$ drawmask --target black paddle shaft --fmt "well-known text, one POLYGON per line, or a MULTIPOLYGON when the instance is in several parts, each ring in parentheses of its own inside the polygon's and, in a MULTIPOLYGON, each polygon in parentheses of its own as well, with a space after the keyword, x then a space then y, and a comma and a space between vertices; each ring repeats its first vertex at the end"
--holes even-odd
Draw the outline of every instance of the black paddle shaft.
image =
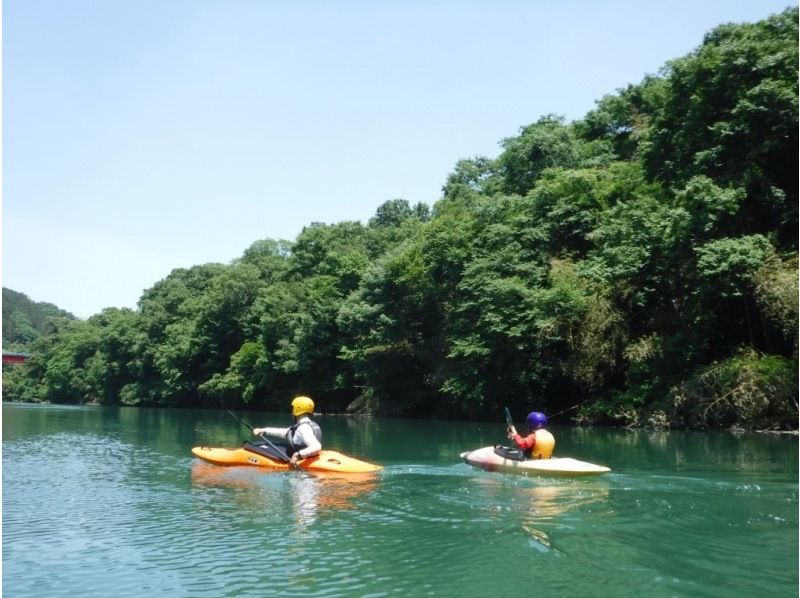
MULTIPOLYGON (((276 446, 268 439, 266 435, 262 433, 258 435, 264 441, 279 455, 281 460, 287 463, 291 461, 287 454, 280 448, 276 446)), ((253 432, 255 428, 237 416, 231 411, 227 410, 230 415, 240 423, 248 428, 253 432)))
POLYGON ((513 425, 513 421, 510 413, 507 407, 504 407, 504 412, 506 421, 509 428, 514 426, 513 425))

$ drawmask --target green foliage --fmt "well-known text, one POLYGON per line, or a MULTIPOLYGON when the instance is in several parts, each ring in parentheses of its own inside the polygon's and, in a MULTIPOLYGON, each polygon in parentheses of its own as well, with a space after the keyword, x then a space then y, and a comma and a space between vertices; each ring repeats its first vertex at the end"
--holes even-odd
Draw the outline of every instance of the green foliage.
POLYGON ((756 272, 753 278, 755 285, 755 298, 762 312, 794 349, 794 353, 796 358, 798 347, 798 329, 800 325, 798 321, 798 262, 796 254, 790 259, 783 261, 775 255, 769 255, 761 269, 756 272))
POLYGON ((657 194, 635 195, 626 201, 620 201, 604 212, 599 223, 588 236, 596 248, 589 252, 586 259, 580 265, 580 271, 589 277, 613 288, 618 301, 632 311, 652 310, 663 299, 669 283, 682 266, 674 260, 681 257, 681 249, 689 222, 689 213, 682 208, 669 206, 657 194))
POLYGON ((2 341, 3 351, 25 351, 37 339, 50 331, 50 321, 63 319, 74 320, 75 316, 49 303, 32 301, 25 294, 3 287, 2 292, 2 326, 3 330, 2 341))
POLYGON ((17 311, 10 314, 8 318, 9 324, 9 346, 26 346, 32 343, 40 335, 34 328, 29 317, 23 312, 17 311))
POLYGON ((404 416, 495 417, 501 407, 571 413, 578 422, 636 426, 796 427, 798 326, 797 257, 797 9, 789 9, 760 23, 718 27, 689 55, 669 63, 661 73, 602 98, 584 119, 572 123, 547 115, 502 142, 499 157, 460 159, 445 182, 442 198, 430 207, 396 198, 383 202, 368 222, 311 223, 292 241, 258 240, 230 264, 208 264, 176 270, 142 294, 137 310, 107 310, 83 323, 49 317, 43 329, 29 310, 4 311, 4 339, 31 347, 31 360, 4 377, 4 396, 15 400, 284 409, 291 394, 311 394, 322 411, 369 411, 404 416))
POLYGON ((609 379, 619 371, 621 347, 625 344, 628 335, 623 314, 612 303, 608 288, 601 285, 594 284, 581 277, 572 263, 554 260, 551 264, 550 274, 551 288, 554 295, 568 298, 573 308, 571 321, 565 327, 563 301, 555 306, 559 319, 551 321, 551 326, 560 326, 567 345, 567 354, 561 365, 563 374, 580 396, 591 396, 602 391, 609 379))
POLYGON ((352 365, 355 383, 361 396, 352 409, 367 409, 399 414, 421 414, 436 411, 437 405, 435 399, 438 389, 434 382, 441 357, 440 343, 441 309, 437 299, 437 292, 426 263, 421 236, 414 236, 380 259, 365 273, 360 286, 340 307, 337 319, 340 329, 350 338, 341 348, 340 357, 352 365))
POLYGON ((97 402, 100 398, 96 378, 103 365, 97 361, 104 359, 99 352, 100 338, 99 330, 88 322, 76 320, 72 321, 63 320, 57 332, 36 341, 31 348, 31 356, 22 367, 23 376, 15 380, 16 384, 7 389, 9 399, 30 402, 51 402, 76 403, 97 402))
POLYGON ((530 192, 527 217, 537 223, 535 235, 547 241, 547 251, 554 255, 581 257, 596 246, 592 238, 603 233, 598 229, 607 218, 610 208, 620 203, 632 202, 642 197, 658 196, 659 188, 648 183, 640 164, 633 162, 613 162, 602 168, 566 169, 551 169, 544 171, 534 190, 530 192))
POLYGON ((746 192, 740 188, 723 189, 714 183, 712 179, 704 175, 698 175, 689 180, 684 188, 676 193, 676 203, 683 208, 690 214, 693 239, 700 239, 717 232, 725 232, 734 230, 736 226, 732 219, 738 212, 746 196, 746 192))
POLYGON ((143 355, 147 340, 144 332, 141 327, 141 321, 136 313, 128 309, 108 308, 88 321, 99 333, 98 350, 86 368, 89 372, 98 401, 104 404, 115 404, 124 403, 121 398, 123 389, 133 381, 141 379, 143 371, 143 355))
POLYGON ((504 151, 497 160, 498 170, 503 179, 502 191, 506 193, 524 195, 534 187, 538 179, 546 169, 555 167, 572 168, 600 165, 610 162, 613 158, 609 144, 602 141, 589 141, 579 138, 574 127, 565 125, 562 118, 549 115, 532 124, 522 128, 519 136, 503 140, 504 151))
POLYGON ((679 184, 697 175, 706 175, 725 187, 732 185, 746 189, 749 196, 742 215, 747 233, 777 232, 782 243, 796 250, 797 221, 798 107, 797 65, 798 61, 798 10, 794 8, 755 24, 723 25, 708 34, 700 47, 688 56, 671 62, 666 70, 666 98, 654 115, 648 140, 643 146, 644 159, 651 173, 661 180, 679 184))
POLYGON ((610 143, 619 159, 630 160, 639 156, 640 146, 650 133, 653 117, 664 104, 667 84, 664 78, 647 76, 640 85, 630 85, 616 95, 608 95, 598 101, 596 109, 588 113, 584 119, 575 125, 581 137, 592 140, 605 140, 610 143))
POLYGON ((260 278, 267 284, 280 280, 286 270, 288 258, 291 254, 292 243, 285 241, 277 241, 270 239, 263 239, 255 242, 247 249, 239 260, 235 260, 234 264, 240 263, 251 265, 258 269, 260 278))
POLYGON ((778 356, 765 356, 750 350, 745 350, 722 361, 703 368, 685 382, 673 389, 672 396, 674 415, 673 420, 694 427, 739 427, 749 429, 790 428, 796 425, 798 414, 797 389, 797 362, 778 356))
POLYGON ((379 206, 374 217, 370 219, 369 224, 370 228, 377 228, 386 229, 399 228, 409 221, 426 221, 429 219, 430 209, 424 204, 418 204, 412 208, 406 200, 402 199, 395 199, 386 202, 379 206))
POLYGON ((219 399, 221 405, 232 405, 239 401, 245 404, 251 404, 256 402, 259 392, 265 388, 264 376, 266 355, 263 345, 253 341, 247 341, 231 356, 230 365, 223 373, 217 372, 210 379, 199 386, 199 391, 204 394, 219 399))
POLYGON ((757 273, 764 265, 768 257, 775 253, 767 238, 760 235, 754 235, 738 238, 721 238, 695 248, 698 258, 698 274, 707 281, 706 287, 712 288, 714 297, 726 298, 743 296, 753 282, 757 273))
POLYGON ((453 172, 449 174, 444 189, 444 197, 456 197, 460 190, 474 192, 489 196, 499 193, 502 189, 502 177, 495 162, 485 157, 480 156, 470 159, 463 159, 458 161, 453 172))

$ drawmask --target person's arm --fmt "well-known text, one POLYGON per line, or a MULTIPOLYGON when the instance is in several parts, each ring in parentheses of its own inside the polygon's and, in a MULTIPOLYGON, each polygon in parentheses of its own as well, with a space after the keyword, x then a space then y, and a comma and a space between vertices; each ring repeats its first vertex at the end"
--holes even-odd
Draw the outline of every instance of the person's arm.
POLYGON ((264 434, 270 436, 283 438, 285 439, 287 434, 289 430, 288 428, 279 428, 266 427, 262 428, 253 428, 253 434, 257 436, 264 434))
POLYGON ((535 434, 531 434, 528 436, 523 438, 516 432, 515 428, 511 427, 509 437, 517 446, 517 447, 525 451, 531 449, 535 446, 535 434))
POLYGON ((304 448, 295 453, 300 460, 314 455, 321 451, 322 447, 314 434, 312 427, 309 425, 300 425, 297 431, 303 444, 305 445, 304 448))

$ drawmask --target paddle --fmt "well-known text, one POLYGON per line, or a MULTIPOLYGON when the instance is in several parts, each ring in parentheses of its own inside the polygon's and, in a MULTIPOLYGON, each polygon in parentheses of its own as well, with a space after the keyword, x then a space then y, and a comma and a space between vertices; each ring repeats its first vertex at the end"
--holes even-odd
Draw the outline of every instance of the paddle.
MULTIPOLYGON (((507 459, 511 459, 519 461, 525 460, 525 456, 518 448, 502 447, 495 447, 495 453, 507 459)), ((504 407, 504 412, 508 431, 514 428, 513 420, 507 407, 504 407)))
MULTIPOLYGON (((281 461, 291 464, 291 460, 282 449, 272 443, 264 433, 257 435, 268 444, 276 453, 281 461)), ((226 410, 234 419, 254 432, 254 428, 249 424, 237 416, 230 410, 226 410)), ((293 464, 294 469, 299 469, 298 464, 293 464)))
POLYGON ((504 407, 504 412, 507 425, 509 429, 514 427, 512 418, 510 412, 507 407, 504 407))

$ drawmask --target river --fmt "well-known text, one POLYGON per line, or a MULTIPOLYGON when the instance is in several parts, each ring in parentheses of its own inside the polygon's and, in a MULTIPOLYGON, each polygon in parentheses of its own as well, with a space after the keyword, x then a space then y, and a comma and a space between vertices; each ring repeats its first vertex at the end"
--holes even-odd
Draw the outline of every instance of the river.
MULTIPOLYGON (((250 433, 223 411, 2 404, 3 595, 11 597, 83 597, 410 596, 726 596, 798 596, 798 440, 796 436, 718 432, 665 432, 551 427, 557 441, 555 453, 612 467, 612 473, 592 479, 551 479, 482 472, 459 461, 459 452, 505 441, 503 421, 479 423, 321 417, 325 446, 385 466, 379 474, 351 479, 323 478, 296 472, 270 472, 244 467, 222 468, 202 463, 189 453, 193 445, 237 447, 250 433)), ((238 413, 254 425, 289 425, 289 414, 238 413)))

